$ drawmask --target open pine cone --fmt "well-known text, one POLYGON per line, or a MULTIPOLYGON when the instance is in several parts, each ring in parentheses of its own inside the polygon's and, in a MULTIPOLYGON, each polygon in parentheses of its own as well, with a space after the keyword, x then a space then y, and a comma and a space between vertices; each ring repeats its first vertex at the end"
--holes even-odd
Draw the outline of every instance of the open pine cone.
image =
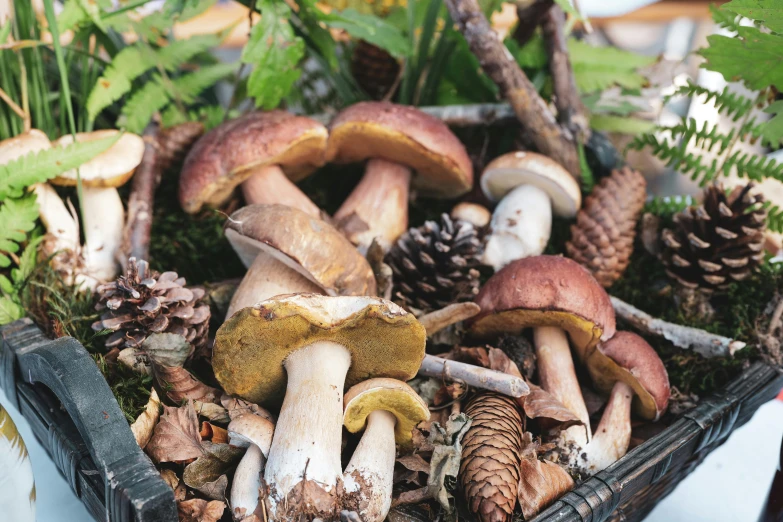
POLYGON ((697 289, 707 293, 726 288, 731 282, 744 280, 759 266, 764 256, 764 232, 766 224, 766 211, 762 208, 763 196, 751 194, 753 183, 733 188, 728 195, 721 184, 710 185, 704 190, 703 204, 688 208, 674 217, 675 225, 673 229, 665 229, 662 233, 663 248, 662 259, 670 277, 686 288, 697 289))
POLYGON ((97 289, 100 299, 95 309, 102 312, 101 319, 92 325, 93 330, 100 331, 106 329, 115 331, 105 342, 106 347, 139 347, 149 334, 166 332, 182 335, 194 346, 197 352, 206 345, 211 308, 206 304, 199 304, 206 291, 201 288, 185 288, 185 279, 170 271, 161 274, 149 270, 148 263, 130 258, 126 273, 113 282, 101 285, 97 289))

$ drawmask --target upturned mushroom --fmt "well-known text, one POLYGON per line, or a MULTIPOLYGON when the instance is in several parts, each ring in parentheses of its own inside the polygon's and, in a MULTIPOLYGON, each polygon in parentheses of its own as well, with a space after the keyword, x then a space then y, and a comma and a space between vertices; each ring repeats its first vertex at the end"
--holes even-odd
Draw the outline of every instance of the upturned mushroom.
POLYGON ((374 295, 376 290, 376 282, 371 268, 366 260, 343 235, 330 225, 295 208, 287 206, 258 204, 245 207, 233 213, 227 221, 225 235, 248 270, 232 299, 227 314, 227 318, 239 310, 276 295, 295 293, 321 293, 329 295, 374 295))
POLYGON ((492 201, 500 201, 493 213, 482 262, 498 270, 514 260, 542 254, 550 238, 553 212, 558 217, 574 217, 581 206, 581 192, 578 184, 571 174, 555 161, 540 154, 528 152, 511 152, 497 158, 488 164, 482 174, 480 182, 483 193, 492 201))
POLYGON ((562 403, 583 422, 585 426, 574 426, 563 431, 563 440, 571 446, 582 447, 591 439, 589 416, 576 375, 568 338, 581 361, 588 359, 599 341, 611 339, 616 329, 614 311, 607 293, 586 269, 571 259, 555 256, 535 256, 514 261, 493 275, 482 288, 475 300, 482 311, 468 322, 471 335, 480 339, 492 338, 502 334, 518 334, 526 328, 533 328, 534 341, 541 386, 562 403))
POLYGON ((609 400, 592 440, 577 456, 573 465, 591 474, 601 471, 626 454, 631 439, 631 409, 644 420, 655 421, 665 412, 670 396, 669 378, 664 365, 657 353, 644 339, 634 333, 621 331, 605 342, 601 343, 586 359, 585 364, 597 389, 609 395, 609 400))
POLYGON ((424 194, 432 197, 453 198, 468 192, 473 186, 473 168, 464 146, 443 122, 412 107, 383 102, 362 102, 351 106, 341 112, 331 123, 326 155, 328 161, 338 163, 354 163, 368 160, 362 180, 334 215, 339 227, 364 252, 376 237, 385 250, 408 228, 408 200, 412 169, 417 173, 411 184, 424 194))
POLYGON ((414 376, 424 355, 426 336, 424 329, 413 316, 394 304, 379 298, 346 296, 332 297, 310 294, 297 294, 273 298, 239 311, 220 327, 216 335, 212 361, 216 377, 226 392, 259 404, 282 404, 264 474, 267 491, 267 511, 272 520, 282 520, 299 516, 331 518, 335 517, 342 482, 341 451, 344 388, 373 377, 388 377, 404 381, 414 376))
MULTIPOLYGON (((125 220, 125 211, 117 189, 130 179, 141 162, 144 151, 144 141, 140 136, 129 133, 123 133, 119 140, 107 150, 79 167, 78 171, 83 187, 82 193, 83 197, 82 206, 84 210, 83 221, 85 242, 83 250, 84 264, 84 273, 99 282, 106 282, 114 279, 119 271, 118 253, 121 245, 125 220)), ((61 136, 54 145, 64 147, 76 142, 92 141, 105 138, 120 133, 116 130, 102 130, 92 132, 61 136)), ((64 173, 51 180, 53 185, 70 186, 77 186, 77 172, 75 169, 64 173)))
POLYGON ((343 475, 344 488, 347 496, 343 503, 358 512, 364 522, 379 522, 385 519, 391 506, 395 457, 395 442, 407 450, 412 442, 412 430, 418 423, 429 419, 430 415, 427 405, 412 388, 402 381, 386 378, 374 378, 353 386, 345 395, 344 424, 348 431, 355 433, 365 429, 359 444, 355 450, 343 475))
POLYGON ((232 420, 228 426, 229 443, 234 446, 247 448, 246 452, 236 469, 233 480, 230 496, 230 504, 234 519, 240 521, 252 515, 257 508, 265 460, 268 455, 274 431, 274 424, 269 420, 261 416, 250 413, 246 413, 232 420))
POLYGON ((179 185, 179 201, 184 211, 191 214, 198 212, 203 206, 216 207, 225 202, 240 183, 246 204, 277 203, 292 206, 314 217, 320 217, 320 209, 293 183, 304 178, 324 163, 324 154, 327 138, 327 129, 321 124, 307 117, 297 116, 281 110, 268 111, 254 111, 219 125, 201 137, 191 148, 184 162, 179 185))

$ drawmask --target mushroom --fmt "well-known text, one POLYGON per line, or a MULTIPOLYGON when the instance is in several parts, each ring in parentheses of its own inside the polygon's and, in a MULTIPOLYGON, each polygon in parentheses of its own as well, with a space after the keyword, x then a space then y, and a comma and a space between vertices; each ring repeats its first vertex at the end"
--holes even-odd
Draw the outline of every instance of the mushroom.
MULTIPOLYGON (((144 151, 144 141, 139 135, 124 133, 110 148, 78 168, 83 188, 82 195, 83 221, 85 241, 83 252, 85 266, 84 273, 98 282, 107 282, 117 277, 119 264, 117 257, 122 241, 125 216, 124 208, 117 189, 129 180, 141 162, 144 151)), ((99 140, 121 132, 116 130, 102 130, 86 133, 75 134, 75 141, 80 142, 99 140)), ((77 186, 77 172, 76 168, 59 175, 50 182, 55 185, 68 186, 77 186)), ((64 147, 74 143, 74 135, 64 135, 56 141, 55 145, 64 147)))
POLYGON ((193 215, 204 206, 217 207, 227 200, 237 185, 241 185, 246 204, 277 203, 292 206, 314 217, 320 217, 320 210, 293 182, 303 179, 323 163, 327 137, 327 129, 317 121, 280 110, 267 112, 255 111, 219 125, 201 137, 191 148, 184 162, 179 185, 179 201, 184 211, 193 215))
POLYGON ((358 505, 358 512, 364 522, 382 522, 391 508, 395 455, 395 442, 405 449, 409 449, 412 443, 412 430, 418 423, 430 418, 428 406, 410 386, 403 382, 387 378, 374 378, 355 385, 345 395, 344 426, 353 433, 365 431, 343 475, 344 488, 349 497, 355 497, 351 505, 358 505))
POLYGON ((395 304, 376 297, 297 294, 273 298, 236 312, 217 332, 212 360, 216 378, 226 392, 259 404, 282 404, 263 478, 268 488, 267 507, 271 520, 281 520, 304 514, 310 517, 334 518, 337 505, 337 495, 342 483, 341 450, 344 388, 373 377, 388 377, 405 381, 414 377, 424 355, 426 336, 424 329, 413 316, 395 304))
POLYGON ((263 471, 265 459, 268 455, 274 431, 274 425, 270 420, 258 415, 247 413, 232 420, 228 426, 229 441, 232 446, 248 448, 236 469, 233 480, 230 498, 231 509, 235 520, 240 521, 253 514, 258 504, 259 494, 262 483, 261 479, 263 471))
POLYGON ((584 423, 584 427, 575 426, 563 431, 563 442, 572 442, 571 447, 582 447, 590 440, 589 417, 576 375, 567 334, 580 360, 587 360, 599 341, 611 338, 615 332, 615 319, 613 307, 607 293, 586 269, 571 259, 555 256, 537 256, 514 261, 493 275, 481 289, 475 300, 482 311, 468 322, 471 335, 477 338, 495 337, 501 334, 516 334, 532 326, 541 386, 555 397, 584 423))
POLYGON ((458 219, 472 224, 478 230, 482 229, 488 225, 492 216, 488 209, 482 205, 476 203, 466 202, 461 202, 454 206, 450 213, 451 219, 458 219))
POLYGON ((584 362, 597 389, 609 395, 609 400, 592 440, 578 455, 577 466, 591 474, 601 471, 626 454, 631 436, 631 414, 632 402, 635 413, 644 420, 657 421, 667 407, 670 396, 670 386, 665 366, 656 352, 641 336, 630 332, 620 331, 607 341, 599 344, 584 362))
POLYGON ((482 262, 498 270, 514 260, 542 254, 550 238, 552 223, 552 213, 560 217, 574 217, 581 206, 581 194, 579 185, 569 172, 553 160, 543 155, 529 152, 512 152, 498 157, 486 166, 480 180, 482 190, 488 199, 500 202, 494 211, 490 225, 490 233, 486 241, 482 262))
POLYGON ((464 146, 443 122, 412 107, 383 102, 360 102, 342 111, 331 123, 326 155, 329 162, 352 163, 368 160, 363 178, 336 213, 334 217, 351 241, 364 252, 376 238, 385 250, 408 228, 408 200, 412 169, 418 174, 413 180, 413 186, 432 197, 453 198, 468 192, 473 185, 473 168, 464 146))
POLYGON ((233 213, 227 221, 225 235, 242 261, 249 269, 235 293, 229 306, 227 318, 239 310, 276 295, 294 293, 321 293, 329 295, 361 295, 374 294, 376 290, 374 274, 366 259, 360 255, 347 239, 330 225, 297 209, 282 205, 257 204, 245 207, 233 213))

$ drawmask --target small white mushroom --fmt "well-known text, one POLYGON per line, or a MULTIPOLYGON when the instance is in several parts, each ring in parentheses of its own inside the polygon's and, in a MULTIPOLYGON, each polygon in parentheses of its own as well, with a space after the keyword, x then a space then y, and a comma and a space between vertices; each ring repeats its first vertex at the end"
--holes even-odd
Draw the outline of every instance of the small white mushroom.
POLYGON ((230 504, 234 519, 240 521, 252 514, 255 510, 258 503, 265 461, 270 449, 274 431, 274 425, 270 420, 251 413, 240 416, 232 420, 228 426, 229 443, 234 446, 247 448, 246 452, 236 469, 230 495, 230 504))

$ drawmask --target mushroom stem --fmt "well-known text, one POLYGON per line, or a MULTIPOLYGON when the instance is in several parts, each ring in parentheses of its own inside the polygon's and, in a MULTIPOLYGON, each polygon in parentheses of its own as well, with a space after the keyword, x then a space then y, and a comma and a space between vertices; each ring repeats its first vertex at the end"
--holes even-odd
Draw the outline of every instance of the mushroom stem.
POLYGON ((376 410, 368 415, 365 431, 343 475, 344 487, 347 493, 359 493, 359 513, 364 522, 379 522, 385 519, 391 506, 392 496, 394 467, 396 452, 394 428, 396 423, 396 417, 388 411, 376 410))
POLYGON ((296 293, 323 293, 323 289, 269 253, 265 252, 259 252, 233 296, 227 312, 226 317, 231 317, 236 311, 252 306, 258 302, 277 295, 296 293))
POLYGON ((490 224, 490 234, 487 240, 482 260, 484 264, 492 266, 496 271, 514 260, 539 255, 543 252, 550 238, 552 222, 552 203, 548 194, 544 191, 532 185, 521 185, 508 193, 501 201, 494 211, 490 224))
POLYGON ((321 218, 321 211, 286 175, 279 165, 267 165, 255 169, 253 174, 241 184, 242 191, 246 204, 281 204, 301 210, 309 215, 317 218, 321 218))
POLYGON ((289 492, 297 488, 296 508, 304 510, 306 505, 317 506, 320 499, 307 497, 318 489, 332 496, 342 475, 340 455, 341 451, 343 412, 343 390, 351 359, 349 350, 340 344, 328 341, 318 341, 289 355, 285 362, 287 377, 287 389, 273 438, 264 477, 270 489, 268 499, 272 520, 284 518, 289 492), (306 481, 310 484, 298 486, 306 481))
POLYGON ((117 189, 112 187, 85 187, 83 189, 84 228, 85 240, 84 256, 85 260, 85 272, 100 282, 112 281, 118 274, 119 265, 116 255, 120 248, 123 234, 125 212, 117 189))
POLYGON ((573 426, 563 431, 563 437, 582 446, 588 443, 590 438, 590 429, 589 414, 586 407, 577 378, 571 353, 565 331, 556 327, 535 327, 534 332, 534 337, 540 382, 543 389, 550 393, 583 422, 585 426, 573 426))
POLYGON ((376 237, 385 251, 408 227, 408 198, 411 173, 409 168, 401 164, 377 158, 368 161, 363 178, 338 210, 334 216, 338 226, 355 245, 364 253, 376 237))
POLYGON ((585 448, 586 460, 586 469, 591 474, 604 470, 627 453, 631 436, 631 408, 634 391, 628 384, 622 381, 617 381, 613 387, 610 397, 596 431, 590 444, 585 448))
POLYGON ((33 186, 33 190, 36 195, 39 211, 39 215, 47 230, 47 234, 51 237, 51 241, 46 241, 44 251, 46 255, 56 254, 52 261, 56 269, 63 269, 66 283, 72 283, 77 261, 75 254, 80 246, 78 224, 52 186, 47 183, 40 183, 33 186))
POLYGON ((263 473, 265 460, 262 451, 255 445, 251 443, 237 467, 234 476, 230 496, 230 503, 234 520, 242 520, 247 516, 253 513, 258 503, 260 489, 262 485, 261 477, 263 473))

